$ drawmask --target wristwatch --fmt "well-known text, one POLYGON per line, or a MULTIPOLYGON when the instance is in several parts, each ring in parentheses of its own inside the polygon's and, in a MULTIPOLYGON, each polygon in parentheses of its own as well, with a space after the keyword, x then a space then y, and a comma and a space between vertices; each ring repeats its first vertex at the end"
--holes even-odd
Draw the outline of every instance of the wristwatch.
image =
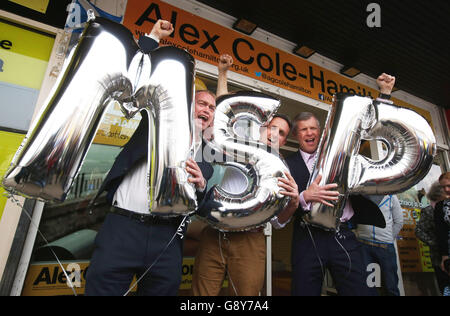
POLYGON ((389 94, 380 93, 378 97, 382 99, 387 99, 388 101, 391 97, 391 95, 389 94))

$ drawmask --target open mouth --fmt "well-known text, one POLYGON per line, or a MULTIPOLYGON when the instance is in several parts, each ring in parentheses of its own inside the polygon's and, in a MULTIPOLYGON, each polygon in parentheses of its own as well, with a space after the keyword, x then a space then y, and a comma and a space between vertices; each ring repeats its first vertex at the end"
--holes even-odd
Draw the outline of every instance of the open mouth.
POLYGON ((200 114, 201 115, 199 115, 196 117, 204 122, 208 122, 209 118, 208 116, 200 114))
POLYGON ((305 139, 305 143, 309 145, 313 145, 315 142, 315 138, 311 138, 309 139, 305 139))

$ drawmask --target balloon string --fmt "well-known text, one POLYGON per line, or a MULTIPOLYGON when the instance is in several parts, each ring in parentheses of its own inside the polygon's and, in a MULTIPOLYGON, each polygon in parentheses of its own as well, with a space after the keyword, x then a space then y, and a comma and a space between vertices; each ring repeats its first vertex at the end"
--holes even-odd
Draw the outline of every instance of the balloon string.
POLYGON ((162 251, 155 260, 146 270, 132 285, 128 290, 123 296, 127 296, 137 285, 153 267, 159 260, 161 257, 172 243, 177 235, 179 235, 182 240, 184 236, 183 233, 183 229, 188 222, 189 224, 189 218, 188 220, 189 215, 185 215, 177 230, 168 243, 162 251))
POLYGON ((348 258, 349 262, 349 269, 347 273, 346 278, 348 277, 348 276, 351 272, 352 267, 352 263, 351 258, 344 246, 340 243, 336 237, 337 236, 341 237, 345 239, 345 236, 340 234, 339 232, 335 235, 335 239, 336 241, 344 251, 348 258))
POLYGON ((325 271, 324 266, 321 259, 317 249, 316 244, 314 240, 313 236, 309 228, 309 225, 305 223, 305 225, 307 229, 311 239, 315 252, 321 267, 322 275, 322 279, 326 278, 325 277, 325 271))
POLYGON ((34 222, 32 219, 32 217, 28 211, 25 207, 25 206, 21 205, 20 201, 15 198, 13 194, 6 194, 7 198, 12 200, 17 206, 21 207, 23 211, 29 219, 30 220, 30 224, 35 228, 46 244, 55 258, 58 264, 62 270, 65 276, 67 281, 69 282, 69 286, 73 292, 74 296, 78 296, 74 288, 74 286, 66 271, 58 257, 54 251, 46 238, 39 228, 34 222))

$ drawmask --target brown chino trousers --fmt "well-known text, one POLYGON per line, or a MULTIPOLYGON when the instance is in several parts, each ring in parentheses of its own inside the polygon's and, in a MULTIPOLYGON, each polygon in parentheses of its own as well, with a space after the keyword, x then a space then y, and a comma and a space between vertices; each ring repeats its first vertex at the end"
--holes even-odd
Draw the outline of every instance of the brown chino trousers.
POLYGON ((258 296, 263 287, 265 276, 265 263, 266 249, 265 238, 262 228, 258 231, 223 233, 209 226, 207 226, 202 232, 200 244, 195 260, 192 285, 193 294, 197 296, 215 296, 219 295, 224 278, 228 273, 228 295, 233 296, 258 296))

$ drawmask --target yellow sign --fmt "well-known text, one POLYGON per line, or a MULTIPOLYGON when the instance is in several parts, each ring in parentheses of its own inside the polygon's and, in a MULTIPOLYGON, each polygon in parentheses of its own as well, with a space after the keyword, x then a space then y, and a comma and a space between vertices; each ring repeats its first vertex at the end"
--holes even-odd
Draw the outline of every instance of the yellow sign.
POLYGON ((46 70, 54 42, 54 38, 2 22, 0 22, 0 55, 1 66, 0 73, 0 81, 6 82, 39 90, 46 70))
MULTIPOLYGON (((5 174, 9 167, 11 162, 25 135, 15 133, 0 131, 0 172, 1 178, 5 174)), ((0 220, 7 200, 5 196, 5 190, 2 188, 0 188, 0 220)))
POLYGON ((31 9, 42 13, 46 13, 48 5, 50 0, 10 0, 8 1, 13 2, 31 9))
POLYGON ((403 212, 404 224, 399 234, 400 240, 397 242, 401 266, 401 270, 403 273, 408 272, 432 272, 434 271, 431 263, 429 247, 418 240, 415 234, 415 230, 416 224, 420 217, 421 210, 418 208, 408 208, 403 206, 403 212))
MULTIPOLYGON (((74 295, 74 289, 77 295, 84 294, 86 281, 86 276, 90 261, 81 261, 75 262, 63 261, 62 265, 66 271, 65 274, 59 264, 53 262, 47 263, 36 263, 29 266, 28 272, 23 286, 22 296, 51 296, 74 295), (66 274, 70 278, 70 283, 67 279, 66 274)), ((183 257, 182 278, 180 290, 190 290, 192 283, 192 278, 194 266, 194 257, 183 257)), ((135 277, 131 284, 135 283, 136 279, 135 277)), ((224 282, 224 287, 227 286, 227 282, 224 282)), ((136 292, 136 286, 132 291, 136 292)))
POLYGON ((94 143, 99 144, 118 146, 123 146, 127 143, 129 139, 133 134, 139 124, 140 120, 140 115, 138 115, 129 120, 126 119, 123 115, 118 104, 114 104, 114 106, 111 106, 105 114, 99 126, 99 128, 93 141, 94 143))

